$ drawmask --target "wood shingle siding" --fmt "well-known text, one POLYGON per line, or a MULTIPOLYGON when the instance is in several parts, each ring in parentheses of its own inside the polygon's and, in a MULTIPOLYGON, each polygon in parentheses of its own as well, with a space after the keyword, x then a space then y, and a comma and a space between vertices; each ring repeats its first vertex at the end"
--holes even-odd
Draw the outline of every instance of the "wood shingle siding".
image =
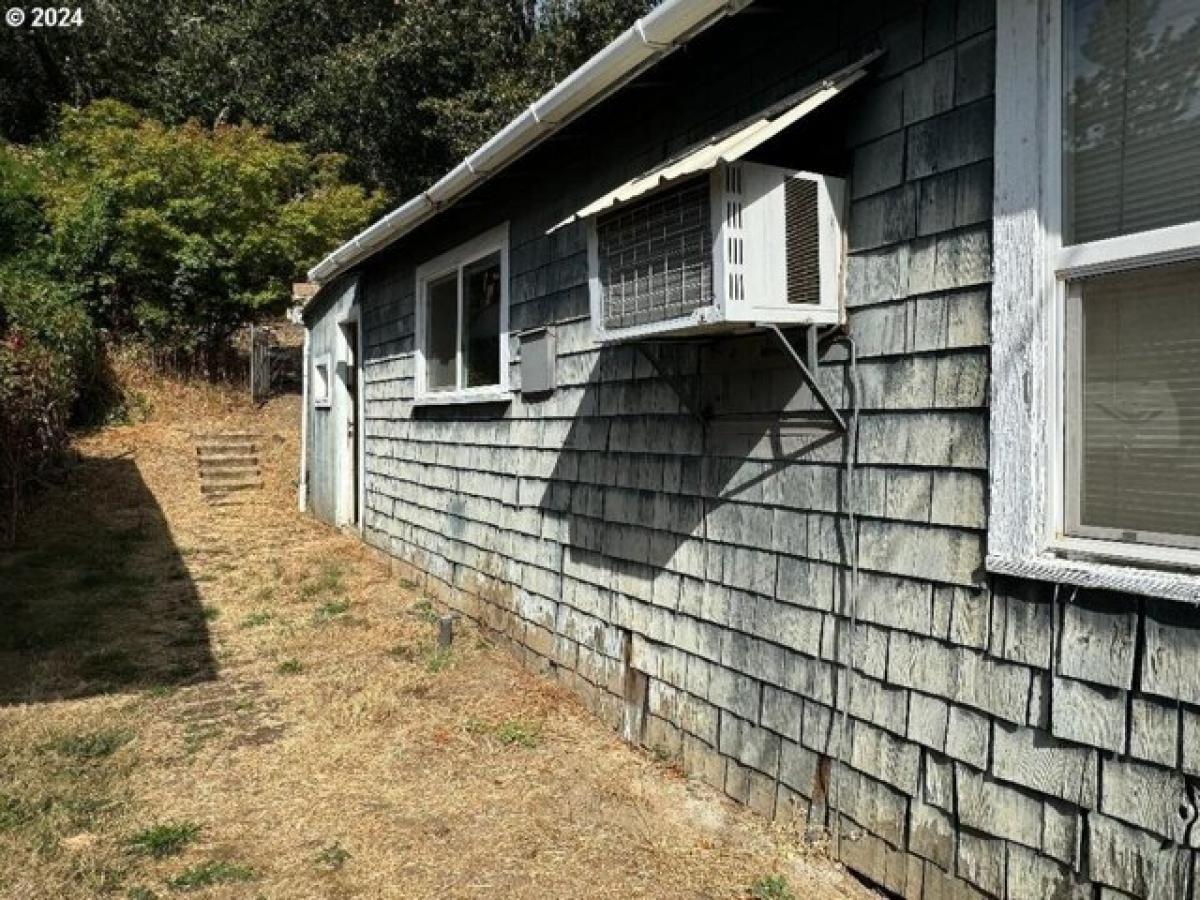
MULTIPOLYGON (((1195 776, 1200 773, 1200 616, 1188 607, 986 575, 995 0, 817 4, 764 1, 721 24, 432 221, 360 268, 365 353, 365 537, 435 595, 474 617, 621 727, 627 664, 650 678, 643 741, 681 759, 686 769, 769 816, 801 812, 830 828, 843 817, 842 859, 879 884, 910 898, 1063 897, 1186 897, 1195 862, 1195 776), (589 322, 585 233, 580 224, 545 233, 574 209, 668 156, 844 65, 877 44, 887 51, 863 85, 800 128, 799 152, 819 153, 850 178, 847 325, 858 346, 861 412, 854 484, 860 560, 856 610, 850 608, 843 440, 772 417, 819 408, 777 346, 755 337, 664 350, 664 360, 715 419, 706 429, 635 347, 594 345, 589 322), (422 408, 413 405, 414 272, 419 264, 501 222, 510 222, 511 329, 551 326, 558 343, 554 393, 501 405, 422 408), (836 780, 831 756, 847 760, 836 780), (841 710, 850 712, 842 746, 841 710)), ((845 353, 834 348, 818 376, 837 407, 850 403, 845 353)))

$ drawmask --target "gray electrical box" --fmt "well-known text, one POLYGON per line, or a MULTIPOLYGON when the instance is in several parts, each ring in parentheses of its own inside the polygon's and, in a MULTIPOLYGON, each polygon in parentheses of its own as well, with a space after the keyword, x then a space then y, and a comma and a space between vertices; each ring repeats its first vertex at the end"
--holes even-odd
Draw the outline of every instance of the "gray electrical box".
POLYGON ((552 330, 543 327, 522 332, 519 336, 520 352, 521 389, 523 394, 540 394, 552 392, 556 388, 555 373, 555 338, 552 330))

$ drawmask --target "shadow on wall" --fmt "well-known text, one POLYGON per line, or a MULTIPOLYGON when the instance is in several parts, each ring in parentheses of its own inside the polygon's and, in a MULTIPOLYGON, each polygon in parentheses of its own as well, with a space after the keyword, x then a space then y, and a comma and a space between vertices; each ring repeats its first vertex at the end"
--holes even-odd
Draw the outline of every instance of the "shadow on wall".
POLYGON ((188 684, 215 679, 217 671, 200 598, 159 507, 130 458, 84 459, 65 484, 35 498, 41 507, 28 519, 18 547, 0 554, 0 705, 49 701, 188 684))
MULTIPOLYGON (((756 551, 780 551, 795 557, 809 557, 814 531, 827 546, 818 556, 845 559, 842 530, 833 526, 834 516, 821 518, 824 528, 814 527, 807 513, 769 507, 813 508, 835 513, 841 508, 845 443, 841 433, 832 429, 797 368, 773 337, 759 334, 700 345, 660 345, 648 348, 656 363, 632 346, 605 347, 587 377, 582 398, 540 506, 567 516, 569 558, 577 562, 594 553, 619 562, 619 579, 635 579, 648 588, 663 567, 764 594, 775 593, 775 567, 756 557, 756 551), (729 549, 715 554, 709 540, 729 549)), ((817 375, 836 408, 845 406, 844 366, 837 362, 821 366, 817 375)))

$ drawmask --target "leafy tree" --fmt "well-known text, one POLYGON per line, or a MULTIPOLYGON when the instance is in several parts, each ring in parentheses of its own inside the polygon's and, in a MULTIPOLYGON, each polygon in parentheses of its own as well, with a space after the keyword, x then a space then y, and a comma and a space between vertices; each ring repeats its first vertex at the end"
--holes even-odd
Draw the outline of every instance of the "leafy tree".
POLYGON ((55 140, 42 151, 45 214, 50 234, 49 267, 76 290, 98 326, 120 334, 139 336, 174 349, 219 348, 236 328, 259 313, 287 302, 288 283, 345 237, 362 227, 381 206, 381 196, 340 180, 344 160, 334 155, 311 157, 298 145, 273 141, 265 129, 244 125, 207 128, 194 121, 167 127, 115 101, 105 99, 78 110, 64 109, 55 140))
POLYGON ((280 139, 305 142, 311 152, 337 152, 348 157, 347 175, 407 197, 428 185, 537 96, 584 61, 652 5, 652 0, 159 0, 93 0, 81 29, 16 29, 0 48, 0 107, 0 136, 25 142, 50 130, 58 103, 81 106, 97 98, 116 98, 172 125, 194 118, 204 124, 252 122, 268 125, 280 139))

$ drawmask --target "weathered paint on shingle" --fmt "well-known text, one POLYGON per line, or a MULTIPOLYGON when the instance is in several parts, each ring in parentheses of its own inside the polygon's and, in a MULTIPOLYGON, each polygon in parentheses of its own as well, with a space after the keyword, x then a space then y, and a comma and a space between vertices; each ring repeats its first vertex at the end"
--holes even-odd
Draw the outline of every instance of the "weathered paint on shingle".
POLYGON ((1062 636, 1059 652, 1059 672, 1066 676, 1112 687, 1127 689, 1132 686, 1137 622, 1136 611, 1127 604, 1114 603, 1102 596, 1090 600, 1085 598, 1064 605, 1062 617, 1062 636))
POLYGON ((1102 762, 1103 791, 1101 795, 1100 809, 1106 814, 1142 828, 1177 843, 1184 843, 1188 829, 1197 816, 1197 811, 1189 793, 1186 779, 1178 772, 1157 766, 1125 759, 1109 758, 1102 762))
POLYGON ((1087 745, 1121 753, 1125 751, 1126 729, 1126 694, 1120 690, 1095 686, 1065 678, 1054 678, 1052 688, 1052 731, 1055 736, 1087 745))
POLYGON ((1184 852, 1163 846, 1159 838, 1094 812, 1088 818, 1088 867, 1093 879, 1148 900, 1175 900, 1186 895, 1189 858, 1184 852))
POLYGON ((999 778, 1070 802, 1086 808, 1094 806, 1098 795, 1098 756, 1096 750, 1063 742, 1034 729, 996 723, 993 732, 993 773, 999 778))

